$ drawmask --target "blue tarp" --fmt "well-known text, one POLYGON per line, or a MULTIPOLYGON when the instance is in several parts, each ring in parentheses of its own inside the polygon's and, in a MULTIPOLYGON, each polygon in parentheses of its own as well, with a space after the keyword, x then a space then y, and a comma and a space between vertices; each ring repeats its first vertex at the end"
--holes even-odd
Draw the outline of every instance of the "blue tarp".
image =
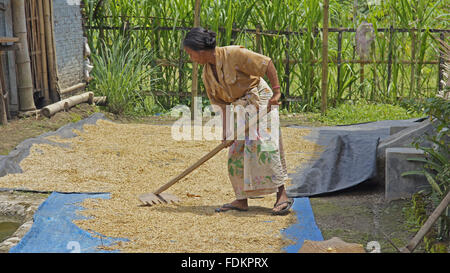
POLYGON ((96 246, 108 246, 115 242, 127 239, 122 239, 106 237, 96 233, 90 233, 77 227, 72 221, 79 219, 85 219, 87 218, 77 214, 77 211, 84 209, 78 204, 87 198, 109 198, 109 193, 99 194, 89 194, 73 193, 69 194, 53 192, 39 207, 34 216, 34 221, 33 225, 29 231, 16 246, 10 249, 10 253, 62 253, 79 252, 83 253, 106 252, 112 252, 99 249, 96 246))
POLYGON ((301 198, 294 198, 294 203, 292 207, 293 211, 297 216, 297 222, 281 232, 287 238, 295 241, 295 244, 287 246, 283 250, 289 253, 297 253, 302 246, 305 240, 318 241, 322 241, 323 239, 321 232, 317 226, 314 217, 313 211, 310 202, 309 198, 305 197, 301 198))
MULTIPOLYGON (((16 246, 10 249, 10 253, 63 253, 76 252, 87 253, 112 252, 96 248, 101 245, 108 246, 120 240, 125 241, 127 239, 112 238, 103 236, 97 233, 90 233, 77 227, 72 221, 86 218, 76 213, 84 208, 78 205, 86 198, 110 198, 108 193, 99 194, 63 193, 53 192, 41 205, 35 213, 33 226, 30 230, 16 246)), ((296 198, 292 208, 297 216, 297 222, 289 227, 282 231, 282 234, 296 243, 286 247, 283 250, 289 253, 297 253, 303 244, 304 240, 309 240, 318 241, 323 240, 322 235, 314 220, 314 215, 310 203, 309 198, 296 198)))

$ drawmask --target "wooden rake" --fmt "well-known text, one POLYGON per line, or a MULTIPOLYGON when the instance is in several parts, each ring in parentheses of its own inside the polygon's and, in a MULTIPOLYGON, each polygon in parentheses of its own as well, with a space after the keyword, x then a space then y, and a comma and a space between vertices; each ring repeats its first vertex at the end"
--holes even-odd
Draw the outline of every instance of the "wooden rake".
POLYGON ((140 201, 149 206, 165 203, 179 202, 179 198, 172 194, 163 192, 189 174, 218 153, 223 149, 232 143, 235 140, 228 140, 223 142, 188 168, 180 174, 168 182, 152 193, 146 193, 139 196, 140 201))
MULTIPOLYGON (((234 140, 227 140, 220 144, 207 154, 205 155, 192 165, 180 174, 168 182, 152 193, 146 193, 139 196, 140 201, 145 205, 149 206, 166 203, 172 203, 180 201, 178 197, 172 194, 163 192, 189 174, 200 166, 207 161, 213 157, 223 149, 228 146, 231 145, 234 140)), ((251 125, 255 125, 258 120, 258 116, 247 122, 244 131, 245 133, 251 125)), ((264 113, 260 118, 265 117, 268 113, 264 113)), ((238 131, 237 135, 238 134, 243 131, 238 131)))

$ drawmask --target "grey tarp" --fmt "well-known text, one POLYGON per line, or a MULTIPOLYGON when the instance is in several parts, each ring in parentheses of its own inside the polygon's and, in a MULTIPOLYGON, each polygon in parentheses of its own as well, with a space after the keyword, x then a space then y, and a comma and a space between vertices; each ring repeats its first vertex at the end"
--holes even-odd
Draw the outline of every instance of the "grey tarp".
POLYGON ((291 185, 287 189, 288 195, 292 197, 304 197, 333 192, 352 187, 374 177, 376 173, 377 148, 379 141, 389 136, 392 128, 395 127, 399 128, 417 125, 422 119, 412 119, 408 120, 391 120, 343 126, 315 127, 290 126, 293 127, 311 129, 311 133, 305 138, 326 147, 318 159, 298 169, 296 173, 289 175, 292 179, 291 185))

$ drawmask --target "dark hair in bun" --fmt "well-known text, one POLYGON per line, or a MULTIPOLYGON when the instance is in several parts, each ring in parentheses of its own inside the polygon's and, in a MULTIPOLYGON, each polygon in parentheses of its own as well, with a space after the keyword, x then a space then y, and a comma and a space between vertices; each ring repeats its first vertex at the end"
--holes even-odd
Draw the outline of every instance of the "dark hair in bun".
POLYGON ((210 31, 200 27, 198 27, 190 30, 187 34, 183 41, 183 46, 188 47, 193 50, 210 50, 215 48, 216 46, 216 33, 212 31, 210 31))

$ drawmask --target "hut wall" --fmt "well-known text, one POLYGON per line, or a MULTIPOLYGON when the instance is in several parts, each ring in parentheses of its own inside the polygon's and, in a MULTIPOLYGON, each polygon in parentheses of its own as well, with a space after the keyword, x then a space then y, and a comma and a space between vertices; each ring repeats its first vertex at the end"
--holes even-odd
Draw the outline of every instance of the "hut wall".
POLYGON ((63 90, 80 83, 84 81, 84 42, 82 24, 82 17, 79 1, 69 0, 53 0, 53 13, 55 45, 57 63, 58 75, 58 82, 61 90, 63 90))
MULTIPOLYGON (((8 92, 9 96, 9 109, 12 115, 17 114, 19 107, 18 102, 18 98, 16 82, 15 57, 14 52, 10 51, 4 51, 2 57, 2 67, 4 78, 5 84, 5 88, 8 92)), ((0 4, 6 9, 4 10, 0 10, 0 36, 5 37, 13 37, 11 6, 11 0, 0 0, 0 4)))

